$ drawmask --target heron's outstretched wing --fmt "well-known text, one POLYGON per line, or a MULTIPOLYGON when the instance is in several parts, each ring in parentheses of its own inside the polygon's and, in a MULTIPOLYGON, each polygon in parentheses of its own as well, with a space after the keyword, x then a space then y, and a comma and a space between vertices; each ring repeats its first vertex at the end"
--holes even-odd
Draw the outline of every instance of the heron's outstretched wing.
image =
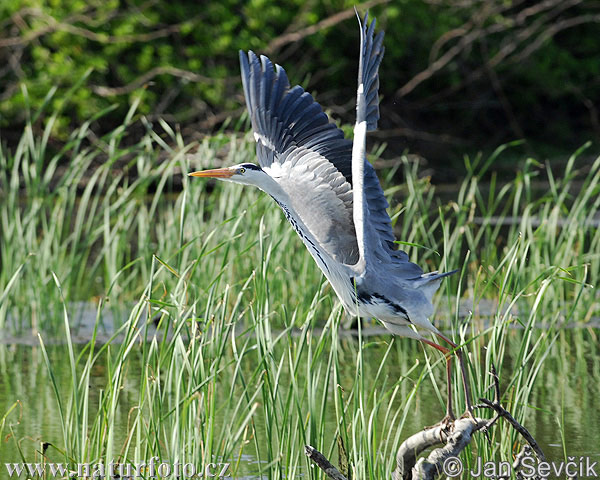
MULTIPOLYGON (((376 22, 374 18, 369 26, 368 21, 368 13, 366 13, 362 23, 358 17, 361 33, 361 47, 358 76, 359 86, 363 84, 364 105, 359 106, 361 110, 364 108, 364 113, 361 111, 361 120, 366 120, 367 131, 372 131, 376 129, 379 118, 379 100, 378 95, 379 81, 378 70, 384 55, 384 49, 383 44, 384 32, 381 31, 374 37, 376 22)), ((359 123, 358 117, 356 122, 359 123)))
POLYGON ((341 132, 329 119, 312 97, 299 86, 291 88, 284 70, 278 65, 274 66, 266 56, 258 58, 253 52, 246 53, 240 52, 240 58, 243 86, 257 147, 257 154, 260 165, 279 185, 287 197, 285 204, 280 204, 288 218, 308 246, 311 242, 298 227, 298 219, 302 222, 325 251, 339 263, 352 264, 356 262, 358 254, 352 221, 352 201, 351 186, 336 164, 350 161, 350 145, 341 132))
MULTIPOLYGON (((319 104, 299 86, 291 88, 285 70, 278 65, 274 66, 266 56, 257 57, 251 50, 248 54, 240 51, 240 59, 243 87, 257 146, 257 154, 260 165, 271 173, 278 171, 280 185, 293 191, 288 192, 295 202, 294 208, 303 213, 307 226, 338 260, 348 264, 356 263, 358 253, 352 217, 352 198, 349 190, 352 185, 352 143, 344 137, 343 132, 331 123, 319 104), (309 199, 309 191, 311 197, 316 196, 327 205, 328 218, 324 218, 313 198, 309 199), (338 231, 338 236, 330 234, 338 231)), ((404 252, 396 251, 390 219, 386 210, 388 206, 373 167, 366 161, 365 168, 365 194, 373 226, 380 236, 383 244, 396 255, 405 257, 404 252)))
POLYGON ((380 32, 375 36, 376 21, 368 22, 368 14, 366 14, 362 23, 358 17, 361 33, 357 99, 357 115, 354 136, 352 158, 352 167, 354 178, 353 186, 354 190, 353 202, 354 208, 353 216, 356 229, 358 248, 367 268, 375 256, 382 260, 388 260, 396 265, 399 278, 416 278, 423 274, 423 270, 417 265, 409 261, 407 253, 396 249, 391 222, 386 210, 389 205, 385 198, 375 171, 366 158, 366 133, 377 128, 379 117, 379 102, 378 93, 379 83, 378 70, 384 54, 383 40, 384 32, 380 32))
MULTIPOLYGON (((374 20, 368 26, 368 12, 362 23, 359 21, 361 32, 361 53, 359 63, 359 85, 363 84, 364 106, 364 118, 367 131, 376 130, 379 117, 379 101, 378 94, 379 82, 378 69, 384 54, 383 40, 384 36, 383 30, 374 36, 376 21, 374 20)), ((395 239, 387 209, 389 205, 384 195, 375 170, 364 156, 363 188, 368 209, 362 214, 369 216, 364 220, 369 222, 378 235, 384 248, 402 258, 408 258, 404 252, 396 250, 395 239)), ((354 140, 366 143, 366 137, 364 137, 354 140)))
POLYGON ((344 165, 343 169, 337 168, 345 176, 343 170, 350 171, 350 142, 344 139, 343 132, 331 123, 319 104, 300 85, 291 88, 285 71, 280 65, 275 65, 265 56, 258 57, 251 51, 246 54, 240 50, 240 60, 242 80, 246 102, 250 116, 261 167, 269 167, 273 162, 284 163, 293 147, 302 147, 320 154, 335 166, 344 165), (268 151, 258 151, 262 144, 268 151))

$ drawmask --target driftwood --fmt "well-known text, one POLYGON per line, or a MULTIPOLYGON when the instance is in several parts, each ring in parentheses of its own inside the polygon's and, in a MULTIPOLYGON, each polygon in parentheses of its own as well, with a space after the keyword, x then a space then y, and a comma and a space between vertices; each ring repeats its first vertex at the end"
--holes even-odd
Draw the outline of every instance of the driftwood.
MULTIPOLYGON (((492 366, 491 373, 493 380, 494 400, 479 398, 480 403, 474 406, 473 409, 489 409, 495 412, 494 418, 489 419, 465 417, 452 421, 444 421, 433 427, 426 428, 408 438, 400 445, 396 457, 396 467, 392 473, 392 480, 430 480, 442 475, 449 477, 461 477, 463 465, 457 457, 471 441, 473 434, 479 431, 486 432, 501 418, 508 422, 527 442, 512 463, 512 471, 517 473, 518 478, 523 459, 527 456, 534 454, 538 462, 545 462, 545 457, 541 449, 533 437, 501 404, 499 382, 495 369, 492 366), (428 456, 418 457, 422 452, 436 446, 440 446, 431 451, 428 456)), ((311 446, 306 446, 306 455, 332 480, 348 480, 321 453, 311 446)), ((529 477, 534 480, 538 477, 529 477)))
POLYGON ((400 447, 397 454, 397 466, 392 475, 392 480, 421 479, 432 479, 443 473, 452 475, 460 472, 454 470, 460 468, 460 464, 455 460, 465 447, 470 443, 473 433, 483 428, 486 421, 482 419, 473 420, 469 417, 459 419, 447 425, 441 425, 430 429, 426 429, 408 438, 400 447), (422 457, 417 460, 418 455, 426 449, 439 444, 444 445, 433 450, 426 458, 422 457))
POLYGON ((313 447, 309 446, 305 446, 305 453, 317 466, 323 470, 328 477, 334 480, 347 480, 345 476, 340 473, 328 460, 324 455, 313 447))

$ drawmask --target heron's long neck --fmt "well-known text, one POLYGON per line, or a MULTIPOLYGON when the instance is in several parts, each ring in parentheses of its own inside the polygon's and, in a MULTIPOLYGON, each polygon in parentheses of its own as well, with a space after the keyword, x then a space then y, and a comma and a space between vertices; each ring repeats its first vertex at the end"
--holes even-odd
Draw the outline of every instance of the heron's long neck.
POLYGON ((360 257, 359 262, 365 262, 365 217, 366 199, 364 189, 364 168, 366 144, 366 133, 367 127, 366 120, 356 124, 354 130, 354 139, 352 151, 352 178, 353 200, 353 217, 360 257))
POLYGON ((318 241, 295 210, 290 198, 287 194, 275 180, 268 175, 265 175, 255 185, 266 193, 270 195, 283 211, 287 219, 299 236, 323 272, 331 282, 330 276, 332 272, 330 271, 327 260, 329 256, 324 250, 320 249, 318 241))
POLYGON ((277 174, 279 172, 272 172, 268 169, 264 169, 268 171, 268 173, 259 176, 252 184, 260 189, 264 192, 271 196, 277 203, 288 203, 288 197, 284 190, 281 187, 272 177, 273 174, 277 174))

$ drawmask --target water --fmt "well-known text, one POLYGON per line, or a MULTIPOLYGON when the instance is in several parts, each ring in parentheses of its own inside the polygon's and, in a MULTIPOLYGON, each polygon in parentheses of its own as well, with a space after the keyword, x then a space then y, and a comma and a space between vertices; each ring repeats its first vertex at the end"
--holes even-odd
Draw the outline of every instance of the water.
MULTIPOLYGON (((600 396, 600 359, 597 335, 598 331, 589 328, 564 330, 546 359, 529 399, 530 406, 525 424, 540 444, 549 459, 562 460, 565 454, 576 457, 589 456, 600 461, 600 410, 596 401, 600 396)), ((56 399, 40 347, 27 343, 0 344, 0 416, 8 414, 1 433, 0 454, 1 464, 20 461, 19 448, 29 461, 41 456, 34 451, 41 451, 43 441, 60 447, 64 442, 56 399)), ((430 382, 424 382, 419 388, 414 408, 402 433, 402 438, 440 420, 444 408, 430 382)), ((402 339, 386 362, 386 375, 390 378, 403 375, 414 362, 414 356, 422 356, 422 351, 414 341, 402 339)), ((69 392, 71 379, 66 345, 57 344, 46 347, 60 392, 69 392)), ((121 444, 126 434, 130 409, 137 399, 137 382, 125 382, 122 398, 117 407, 116 417, 121 444)), ((389 339, 376 337, 371 346, 364 351, 365 375, 368 384, 369 372, 378 369, 389 339)), ((93 372, 90 390, 91 412, 97 404, 99 392, 106 384, 106 372, 99 361, 93 372)), ((342 351, 351 357, 357 352, 358 342, 353 336, 344 336, 341 340, 342 351)), ((355 374, 353 362, 349 362, 346 368, 342 362, 342 383, 350 386, 355 374)), ((257 459, 245 453, 241 460, 243 471, 252 472, 257 459)), ((519 331, 511 331, 508 344, 520 345, 519 331)), ((328 416, 326 431, 335 430, 335 411, 328 416)), ((505 372, 514 369, 510 350, 506 356, 505 372)), ((128 375, 134 378, 140 375, 142 358, 139 354, 138 371, 129 371, 128 375)), ((228 428, 228 418, 217 418, 218 427, 228 428)), ((265 430, 258 425, 257 435, 265 437, 265 430)), ((443 365, 438 365, 439 377, 443 376, 443 365)), ((408 391, 399 396, 404 399, 408 391)), ((260 478, 250 475, 243 478, 260 478)), ((0 478, 7 473, 2 471, 0 478)), ((392 435, 396 432, 382 433, 392 435)))

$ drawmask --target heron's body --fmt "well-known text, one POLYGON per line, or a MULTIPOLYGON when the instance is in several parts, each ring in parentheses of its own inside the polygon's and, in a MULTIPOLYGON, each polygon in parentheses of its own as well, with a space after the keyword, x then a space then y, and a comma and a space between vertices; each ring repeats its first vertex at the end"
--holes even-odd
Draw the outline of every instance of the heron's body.
POLYGON ((425 339, 412 327, 417 327, 442 336, 429 320, 433 312, 431 300, 443 277, 455 272, 443 274, 435 272, 425 274, 419 266, 409 261, 406 253, 396 249, 390 218, 386 210, 388 206, 375 171, 365 156, 367 131, 375 129, 379 118, 378 97, 378 68, 383 55, 383 32, 374 36, 375 21, 368 25, 366 16, 361 28, 361 44, 357 96, 357 116, 353 142, 344 138, 343 132, 331 123, 319 104, 299 86, 291 88, 284 70, 264 56, 258 57, 252 52, 239 52, 245 98, 252 123, 259 165, 243 164, 227 168, 192 173, 193 176, 214 177, 258 187, 274 199, 330 283, 344 307, 350 314, 377 319, 394 334, 422 340, 443 351, 449 351, 425 339))
POLYGON ((437 287, 442 276, 435 273, 427 275, 415 264, 407 261, 404 253, 396 250, 381 251, 373 258, 378 268, 366 269, 364 263, 359 261, 359 253, 352 222, 352 188, 340 173, 329 167, 329 176, 339 182, 336 189, 328 190, 322 187, 323 183, 315 175, 308 175, 308 166, 301 164, 286 164, 275 163, 268 167, 263 167, 255 185, 270 195, 279 206, 332 286, 346 311, 361 317, 378 319, 395 334, 417 338, 421 338, 409 325, 415 325, 437 333, 437 329, 427 320, 432 312, 431 298, 437 287), (328 204, 334 204, 336 208, 315 210, 322 197, 330 197, 328 204), (319 220, 321 225, 316 234, 306 224, 319 220), (303 196, 291 197, 288 191, 304 191, 303 196))

